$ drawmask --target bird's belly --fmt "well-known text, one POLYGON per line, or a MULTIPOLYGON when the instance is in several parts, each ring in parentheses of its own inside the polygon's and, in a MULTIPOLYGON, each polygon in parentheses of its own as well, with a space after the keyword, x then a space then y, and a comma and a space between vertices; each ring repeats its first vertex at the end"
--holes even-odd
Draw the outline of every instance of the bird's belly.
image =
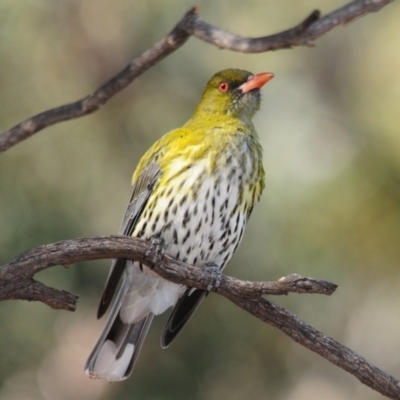
POLYGON ((222 270, 231 258, 241 239, 247 219, 244 205, 239 202, 241 188, 238 181, 219 178, 217 182, 210 179, 203 179, 202 184, 197 184, 196 176, 195 174, 187 188, 183 187, 181 191, 172 194, 171 198, 159 198, 152 211, 152 218, 155 222, 151 224, 139 221, 137 229, 138 236, 146 238, 159 237, 164 241, 167 252, 182 261, 195 266, 204 267, 210 264, 217 264, 222 270))
MULTIPOLYGON (((146 239, 157 237, 161 238, 165 245, 165 250, 173 256, 186 263, 201 267, 205 267, 212 264, 218 266, 223 269, 231 258, 241 240, 247 219, 246 205, 238 200, 244 197, 240 194, 244 189, 234 180, 229 180, 222 176, 216 182, 209 179, 200 180, 196 174, 192 174, 187 181, 187 187, 181 185, 180 190, 176 190, 164 196, 155 196, 157 200, 149 204, 136 226, 133 235, 146 239)), ((141 267, 136 262, 127 267, 127 293, 121 312, 121 317, 126 321, 134 322, 142 318, 149 312, 159 314, 175 304, 184 291, 186 287, 168 282, 146 267, 141 267)), ((170 187, 179 188, 179 184, 172 182, 170 187)))
POLYGON ((182 261, 191 265, 202 267, 212 264, 218 265, 222 270, 225 266, 232 256, 241 238, 242 227, 244 227, 245 218, 243 213, 238 210, 235 211, 233 207, 227 209, 223 204, 224 200, 216 198, 214 207, 210 201, 201 198, 195 203, 190 203, 184 208, 178 211, 175 219, 169 229, 162 230, 160 236, 166 244, 166 250, 172 255, 182 261))

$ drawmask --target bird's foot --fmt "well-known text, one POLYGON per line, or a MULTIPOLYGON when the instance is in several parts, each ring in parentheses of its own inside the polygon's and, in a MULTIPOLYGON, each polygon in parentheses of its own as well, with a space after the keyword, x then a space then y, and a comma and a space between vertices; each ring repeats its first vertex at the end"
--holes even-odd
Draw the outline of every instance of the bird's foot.
POLYGON ((205 272, 205 276, 210 276, 210 282, 207 288, 207 291, 211 291, 214 288, 218 288, 220 284, 222 275, 220 268, 217 264, 211 263, 207 265, 205 272))
POLYGON ((164 240, 158 237, 154 237, 150 239, 151 247, 147 250, 146 254, 146 258, 149 258, 155 265, 159 264, 162 260, 164 255, 166 246, 164 240))

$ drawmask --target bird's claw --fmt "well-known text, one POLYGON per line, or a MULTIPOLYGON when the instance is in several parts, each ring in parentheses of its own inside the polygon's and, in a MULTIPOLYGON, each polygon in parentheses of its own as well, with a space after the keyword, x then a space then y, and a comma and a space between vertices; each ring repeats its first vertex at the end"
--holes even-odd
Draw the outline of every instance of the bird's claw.
POLYGON ((147 250, 145 255, 147 259, 148 258, 151 259, 155 265, 159 264, 162 260, 165 252, 165 243, 163 239, 158 237, 154 237, 150 239, 151 247, 147 250))
POLYGON ((214 288, 218 288, 220 285, 221 281, 222 273, 219 266, 215 264, 209 264, 206 268, 205 272, 205 276, 210 276, 210 282, 207 288, 207 291, 211 291, 214 288))

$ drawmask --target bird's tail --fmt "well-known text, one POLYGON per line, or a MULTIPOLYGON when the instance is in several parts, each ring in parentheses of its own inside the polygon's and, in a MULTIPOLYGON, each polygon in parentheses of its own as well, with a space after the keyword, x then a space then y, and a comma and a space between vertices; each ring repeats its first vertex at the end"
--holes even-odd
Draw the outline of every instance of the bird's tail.
POLYGON ((208 294, 208 292, 201 290, 195 290, 191 288, 188 288, 175 306, 168 320, 161 338, 161 346, 166 349, 178 335, 185 326, 199 306, 202 301, 208 294))
POLYGON ((108 318, 103 331, 95 345, 85 365, 85 373, 92 378, 102 378, 111 381, 119 381, 128 378, 132 371, 136 362, 145 338, 154 316, 153 312, 149 314, 141 320, 132 324, 125 324, 121 319, 119 315, 121 304, 122 291, 120 291, 108 318))

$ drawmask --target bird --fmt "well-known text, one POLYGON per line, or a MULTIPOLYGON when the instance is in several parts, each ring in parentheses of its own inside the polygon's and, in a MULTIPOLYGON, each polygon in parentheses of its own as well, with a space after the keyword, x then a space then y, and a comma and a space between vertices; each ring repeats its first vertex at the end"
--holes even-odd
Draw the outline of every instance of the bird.
MULTIPOLYGON (((226 69, 217 73, 209 80, 192 117, 180 128, 171 131, 159 139, 142 157, 133 175, 133 193, 119 231, 119 235, 127 235, 152 241, 161 241, 164 250, 181 261, 219 275, 233 255, 242 239, 244 230, 254 206, 259 200, 264 188, 264 172, 262 160, 262 148, 252 120, 260 105, 260 88, 275 75, 269 72, 255 74, 239 69, 226 69)), ((187 323, 209 291, 200 290, 169 282, 141 263, 125 259, 114 259, 112 264, 99 305, 97 317, 101 318, 109 307, 120 282, 119 288, 104 328, 85 364, 85 373, 92 378, 102 378, 112 382, 124 380, 129 377, 136 363, 145 338, 154 317, 173 307, 161 338, 161 347, 167 348, 187 323)))

